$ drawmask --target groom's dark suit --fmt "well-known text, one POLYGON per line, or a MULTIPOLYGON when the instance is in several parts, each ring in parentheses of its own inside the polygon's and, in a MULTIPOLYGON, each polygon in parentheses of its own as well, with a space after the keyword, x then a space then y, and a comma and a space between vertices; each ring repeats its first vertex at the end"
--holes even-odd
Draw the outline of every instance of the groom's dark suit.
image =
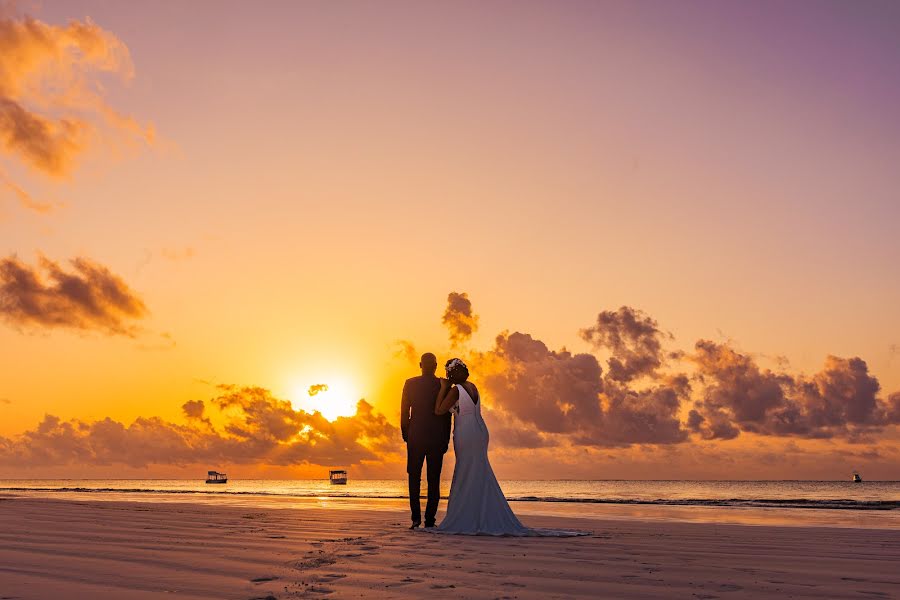
POLYGON ((427 500, 425 514, 425 525, 430 526, 434 524, 440 496, 440 479, 443 457, 448 448, 451 428, 451 417, 449 413, 439 416, 434 414, 435 403, 440 387, 440 381, 435 375, 423 375, 407 379, 403 388, 401 408, 401 430, 403 438, 407 445, 408 455, 407 470, 409 477, 409 491, 412 522, 416 524, 421 523, 420 489, 423 462, 427 461, 427 500))

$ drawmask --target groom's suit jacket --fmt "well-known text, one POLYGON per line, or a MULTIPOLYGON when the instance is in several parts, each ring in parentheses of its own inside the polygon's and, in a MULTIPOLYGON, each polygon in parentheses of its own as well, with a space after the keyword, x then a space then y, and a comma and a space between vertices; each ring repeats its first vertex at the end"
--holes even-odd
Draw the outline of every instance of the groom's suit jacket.
POLYGON ((427 451, 437 451, 446 452, 448 448, 451 429, 451 417, 450 413, 443 415, 434 415, 435 402, 440 388, 440 381, 437 377, 418 376, 409 379, 405 382, 402 395, 401 410, 401 431, 404 439, 410 447, 427 451))

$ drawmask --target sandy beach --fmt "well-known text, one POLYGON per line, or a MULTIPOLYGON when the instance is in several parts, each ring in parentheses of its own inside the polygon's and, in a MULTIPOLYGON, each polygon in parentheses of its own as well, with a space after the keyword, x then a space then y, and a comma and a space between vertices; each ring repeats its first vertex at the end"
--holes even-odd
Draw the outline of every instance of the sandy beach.
POLYGON ((895 598, 900 594, 900 530, 755 526, 631 520, 602 520, 527 515, 523 520, 528 525, 592 530, 590 537, 564 539, 456 537, 407 531, 404 513, 360 508, 254 508, 193 503, 77 501, 9 496, 0 498, 0 599, 9 600, 73 598, 112 599, 182 598, 251 600, 316 597, 351 598, 701 598, 895 598))

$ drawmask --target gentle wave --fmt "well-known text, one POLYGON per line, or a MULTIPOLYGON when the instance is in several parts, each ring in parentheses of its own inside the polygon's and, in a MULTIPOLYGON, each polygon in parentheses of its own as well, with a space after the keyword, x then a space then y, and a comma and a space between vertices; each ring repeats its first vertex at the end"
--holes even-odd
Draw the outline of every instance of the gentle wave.
POLYGON ((509 497, 510 501, 555 502, 601 504, 652 505, 689 506, 759 507, 860 510, 891 510, 900 509, 900 501, 864 501, 845 499, 819 500, 805 499, 746 499, 742 498, 720 499, 656 499, 652 500, 603 498, 575 499, 526 496, 528 497, 509 497))
MULTIPOLYGON (((615 498, 569 498, 546 496, 508 496, 508 501, 529 502, 603 504, 638 505, 701 506, 734 507, 759 507, 847 510, 900 510, 900 501, 886 500, 816 499, 797 498, 793 499, 741 498, 719 499, 637 499, 615 498)), ((225 496, 260 496, 308 498, 404 499, 405 495, 388 494, 323 492, 302 492, 284 493, 261 491, 197 490, 185 490, 137 488, 46 487, 0 487, 0 492, 39 492, 62 493, 102 493, 225 496)))

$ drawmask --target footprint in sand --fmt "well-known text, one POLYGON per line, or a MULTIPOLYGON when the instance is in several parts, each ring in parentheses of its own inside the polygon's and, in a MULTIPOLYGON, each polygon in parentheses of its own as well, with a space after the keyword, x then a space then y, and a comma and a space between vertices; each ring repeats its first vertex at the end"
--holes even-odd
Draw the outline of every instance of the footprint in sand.
POLYGON ((447 589, 453 588, 457 587, 453 584, 433 584, 430 586, 428 586, 432 589, 447 589))
POLYGON ((299 570, 303 570, 314 569, 334 564, 336 561, 335 557, 327 556, 319 556, 302 559, 288 563, 289 566, 299 570))
POLYGON ((340 573, 329 573, 321 575, 317 578, 317 582, 323 583, 327 583, 339 580, 347 577, 348 575, 340 573))
POLYGON ((387 587, 394 587, 403 586, 415 583, 421 583, 423 580, 406 577, 398 582, 384 585, 387 587))
POLYGON ((274 576, 264 576, 262 577, 254 578, 250 580, 253 583, 260 583, 273 581, 278 579, 278 577, 274 576))
POLYGON ((315 586, 313 587, 307 588, 306 592, 311 594, 322 595, 326 595, 334 593, 334 590, 328 589, 330 588, 320 587, 315 586))
POLYGON ((422 564, 416 563, 406 563, 402 564, 393 565, 392 568, 400 570, 419 570, 425 568, 426 566, 422 564))
POLYGON ((374 551, 380 549, 379 545, 373 543, 371 540, 363 538, 358 538, 353 541, 349 542, 349 545, 358 547, 356 549, 367 551, 374 551))

